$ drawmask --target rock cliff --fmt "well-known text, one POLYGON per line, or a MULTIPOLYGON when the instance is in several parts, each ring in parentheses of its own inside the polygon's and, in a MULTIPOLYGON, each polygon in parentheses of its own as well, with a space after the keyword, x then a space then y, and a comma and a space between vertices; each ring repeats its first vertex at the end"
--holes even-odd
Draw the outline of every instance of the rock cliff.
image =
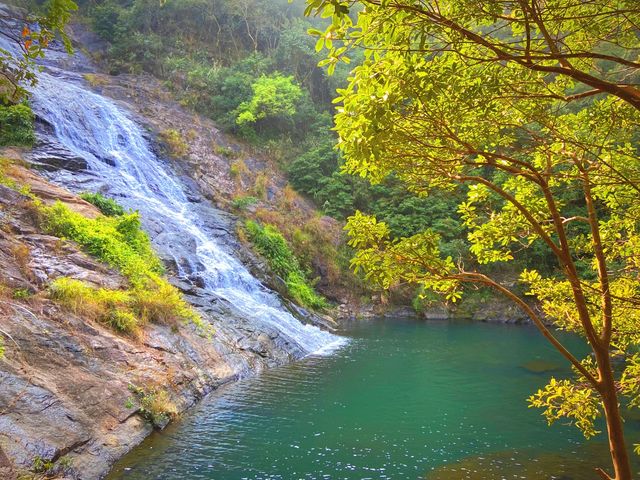
POLYGON ((121 275, 86 255, 74 243, 43 233, 31 195, 45 203, 60 200, 74 210, 90 217, 99 213, 94 207, 69 192, 46 181, 35 172, 19 165, 17 152, 3 152, 14 160, 3 168, 5 180, 31 192, 29 196, 5 185, 0 185, 0 314, 0 328, 6 353, 0 361, 0 477, 10 479, 26 472, 63 473, 70 478, 97 479, 104 475, 114 461, 143 439, 154 427, 145 418, 136 400, 133 386, 146 391, 163 390, 177 412, 183 411, 212 389, 241 376, 290 360, 291 356, 274 331, 258 331, 223 305, 217 304, 193 286, 186 287, 188 297, 214 329, 224 321, 225 326, 209 337, 200 333, 190 324, 169 325, 147 324, 139 337, 121 336, 104 325, 70 313, 49 298, 47 287, 53 279, 63 276, 81 279, 97 286, 115 288, 127 284, 121 275))

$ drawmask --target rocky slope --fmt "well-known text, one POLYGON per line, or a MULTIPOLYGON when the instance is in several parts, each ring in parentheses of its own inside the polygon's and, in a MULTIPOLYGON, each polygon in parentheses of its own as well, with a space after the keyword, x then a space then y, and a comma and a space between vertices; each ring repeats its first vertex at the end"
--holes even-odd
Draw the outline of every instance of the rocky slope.
MULTIPOLYGON (((0 360, 0 478, 39 478, 59 475, 90 480, 103 477, 112 463, 144 438, 153 429, 149 416, 153 398, 170 412, 182 412, 209 391, 229 381, 299 358, 304 352, 282 335, 277 327, 250 321, 228 302, 209 293, 196 279, 178 279, 176 259, 188 255, 170 254, 178 249, 191 254, 195 247, 177 236, 158 235, 163 229, 159 219, 144 217, 143 222, 168 268, 170 280, 216 332, 208 337, 191 324, 171 325, 147 324, 139 337, 119 335, 105 325, 74 314, 51 300, 47 287, 58 277, 68 277, 111 289, 127 285, 127 279, 86 255, 74 244, 44 233, 32 197, 48 205, 59 200, 75 211, 92 218, 100 212, 70 192, 49 182, 47 177, 76 191, 85 190, 89 164, 56 141, 53 126, 44 118, 37 118, 38 141, 32 151, 0 150, 0 283, 0 338, 5 351, 0 360)), ((257 176, 273 170, 268 162, 252 156, 218 132, 213 124, 190 113, 175 103, 154 79, 125 76, 106 81, 93 62, 81 53, 68 57, 54 41, 43 62, 48 70, 77 82, 84 73, 86 82, 117 100, 149 130, 147 142, 162 151, 158 136, 171 129, 190 138, 189 151, 176 158, 175 168, 184 183, 192 186, 187 199, 203 213, 207 230, 227 250, 243 258, 253 271, 276 286, 263 262, 236 239, 236 217, 214 207, 208 199, 228 208, 237 191, 253 189, 257 176), (239 159, 246 167, 239 176, 232 173, 239 159)), ((286 183, 276 169, 265 184, 264 205, 276 202, 286 183)), ((331 319, 313 315, 284 300, 284 305, 304 321, 335 327, 331 319)), ((310 204, 296 196, 296 209, 306 218, 316 216, 310 204)), ((83 29, 77 39, 91 47, 92 37, 83 29)))
POLYGON ((291 360, 291 355, 273 332, 256 330, 248 323, 196 291, 190 291, 189 299, 213 326, 224 324, 212 337, 202 336, 193 325, 146 325, 140 338, 118 335, 102 324, 78 317, 53 302, 47 294, 47 286, 54 279, 65 275, 103 287, 116 288, 127 283, 119 274, 81 252, 73 243, 43 233, 30 197, 16 191, 15 186, 27 186, 44 204, 59 200, 86 217, 99 214, 94 207, 63 189, 52 185, 33 171, 15 164, 18 160, 16 152, 4 152, 2 157, 13 156, 13 164, 4 163, 3 174, 13 188, 0 184, 0 261, 3 267, 0 273, 0 335, 4 340, 5 354, 0 363, 0 477, 9 479, 25 472, 64 472, 69 478, 96 479, 104 475, 113 462, 145 437, 153 428, 145 418, 131 386, 141 387, 145 392, 164 391, 172 410, 183 411, 212 389, 243 375, 291 360))
MULTIPOLYGON (((299 247, 318 280, 317 286, 321 293, 342 307, 334 313, 348 318, 367 312, 360 297, 364 292, 346 267, 348 258, 340 268, 336 263, 336 251, 343 240, 342 224, 333 218, 321 214, 311 200, 299 194, 289 186, 286 175, 265 148, 256 148, 220 130, 212 120, 181 105, 160 80, 148 74, 131 74, 109 75, 101 69, 99 59, 107 46, 81 24, 75 24, 71 30, 78 51, 86 52, 87 56, 79 55, 63 60, 65 67, 82 74, 87 85, 95 92, 115 100, 136 115, 135 120, 149 131, 149 139, 164 156, 172 159, 174 169, 190 179, 198 190, 220 209, 233 212, 243 218, 250 218, 277 225, 292 244, 296 231, 310 233, 313 239, 312 244, 299 247), (233 202, 250 196, 256 202, 243 209, 235 207, 233 202)), ((255 272, 272 287, 278 289, 278 283, 269 272, 255 272)))

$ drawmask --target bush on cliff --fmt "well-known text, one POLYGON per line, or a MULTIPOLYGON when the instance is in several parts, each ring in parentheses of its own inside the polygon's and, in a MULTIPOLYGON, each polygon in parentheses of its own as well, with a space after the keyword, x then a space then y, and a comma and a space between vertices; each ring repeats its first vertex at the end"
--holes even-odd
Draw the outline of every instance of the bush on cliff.
POLYGON ((135 333, 140 326, 150 322, 174 325, 178 321, 192 321, 202 328, 202 321, 182 298, 178 291, 164 280, 159 278, 149 282, 145 288, 140 287, 123 290, 100 288, 96 288, 82 281, 61 276, 49 285, 50 296, 75 314, 101 322, 120 332, 127 333, 135 333))
POLYGON ((34 125, 34 121, 35 117, 32 110, 27 104, 21 103, 13 105, 0 105, 0 146, 30 146, 35 142, 34 125))
POLYGON ((49 287, 50 296, 75 314, 105 323, 120 332, 133 333, 141 323, 131 310, 133 299, 130 292, 122 290, 113 290, 102 288, 95 288, 84 282, 66 277, 59 277, 49 287))
POLYGON ((316 309, 323 309, 328 307, 328 301, 316 292, 301 267, 299 262, 291 250, 285 239, 274 225, 267 225, 263 226, 253 221, 247 221, 245 225, 248 237, 256 250, 265 257, 273 271, 284 279, 288 291, 292 298, 302 305, 316 309))
POLYGON ((174 129, 167 129, 160 132, 159 137, 164 144, 167 152, 171 157, 178 158, 186 156, 189 151, 189 146, 180 132, 174 129))
POLYGON ((200 317, 183 298, 179 291, 162 277, 163 265, 153 250, 147 234, 141 230, 139 213, 131 213, 113 217, 99 216, 93 220, 71 210, 59 201, 51 206, 39 206, 43 219, 43 226, 47 232, 77 242, 85 251, 120 271, 130 282, 131 288, 127 290, 96 289, 82 282, 66 278, 60 278, 51 284, 51 296, 78 313, 84 314, 108 324, 117 330, 125 332, 134 331, 137 325, 149 322, 172 324, 181 320, 194 322, 200 329, 206 329, 200 317))
POLYGON ((99 193, 84 192, 80 194, 81 198, 97 207, 104 216, 120 216, 125 214, 124 208, 111 198, 106 197, 99 193))
POLYGON ((135 398, 129 398, 126 405, 129 408, 138 408, 138 413, 156 428, 163 428, 170 419, 174 418, 178 415, 178 411, 177 407, 170 397, 167 391, 157 387, 153 388, 145 388, 134 385, 129 385, 130 392, 134 394, 135 398))
POLYGON ((76 242, 88 253, 117 269, 129 279, 133 286, 144 286, 145 282, 153 275, 159 275, 164 271, 160 260, 153 251, 147 234, 140 227, 140 215, 136 212, 114 217, 101 216, 91 219, 73 211, 61 202, 57 202, 51 206, 42 206, 40 210, 44 219, 43 225, 46 231, 54 235, 70 239, 76 242))

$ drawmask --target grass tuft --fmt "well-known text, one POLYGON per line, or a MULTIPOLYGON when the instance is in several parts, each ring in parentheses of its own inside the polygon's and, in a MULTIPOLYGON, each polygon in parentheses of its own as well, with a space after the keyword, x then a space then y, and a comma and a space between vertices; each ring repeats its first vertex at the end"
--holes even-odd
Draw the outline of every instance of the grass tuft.
POLYGON ((189 146, 179 131, 172 129, 167 129, 160 132, 160 140, 166 145, 167 151, 173 158, 178 158, 186 156, 189 150, 189 146))
POLYGON ((103 323, 120 332, 133 334, 137 333, 138 328, 148 322, 163 324, 174 325, 181 321, 191 321, 199 327, 204 328, 204 322, 182 297, 178 290, 163 279, 158 277, 151 281, 143 288, 139 287, 123 290, 96 288, 82 281, 65 277, 60 277, 52 282, 49 287, 50 297, 76 314, 103 323))
POLYGON ((171 400, 167 391, 155 388, 151 389, 147 389, 133 385, 129 385, 129 390, 135 395, 135 399, 129 399, 127 407, 134 408, 137 402, 138 412, 156 428, 162 428, 171 419, 176 417, 178 413, 175 403, 171 400))
POLYGON ((245 210, 249 207, 259 202, 259 199, 253 196, 239 196, 232 201, 232 208, 239 210, 245 210))

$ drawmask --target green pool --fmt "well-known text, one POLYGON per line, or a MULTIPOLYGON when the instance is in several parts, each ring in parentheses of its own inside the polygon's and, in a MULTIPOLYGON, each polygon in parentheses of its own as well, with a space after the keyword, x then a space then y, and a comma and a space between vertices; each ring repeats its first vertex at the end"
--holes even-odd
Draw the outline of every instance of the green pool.
MULTIPOLYGON (((602 438, 585 443, 576 429, 561 424, 548 428, 539 411, 527 408, 526 397, 550 377, 568 375, 564 362, 532 327, 392 319, 358 323, 343 333, 352 339, 348 346, 328 356, 315 356, 223 388, 161 434, 155 434, 116 465, 109 480, 274 479, 436 479, 594 479, 593 465, 606 465, 607 449, 602 438)), ((639 442, 639 419, 627 421, 631 441, 639 442)), ((582 354, 587 350, 578 338, 564 337, 574 352, 582 354)))

